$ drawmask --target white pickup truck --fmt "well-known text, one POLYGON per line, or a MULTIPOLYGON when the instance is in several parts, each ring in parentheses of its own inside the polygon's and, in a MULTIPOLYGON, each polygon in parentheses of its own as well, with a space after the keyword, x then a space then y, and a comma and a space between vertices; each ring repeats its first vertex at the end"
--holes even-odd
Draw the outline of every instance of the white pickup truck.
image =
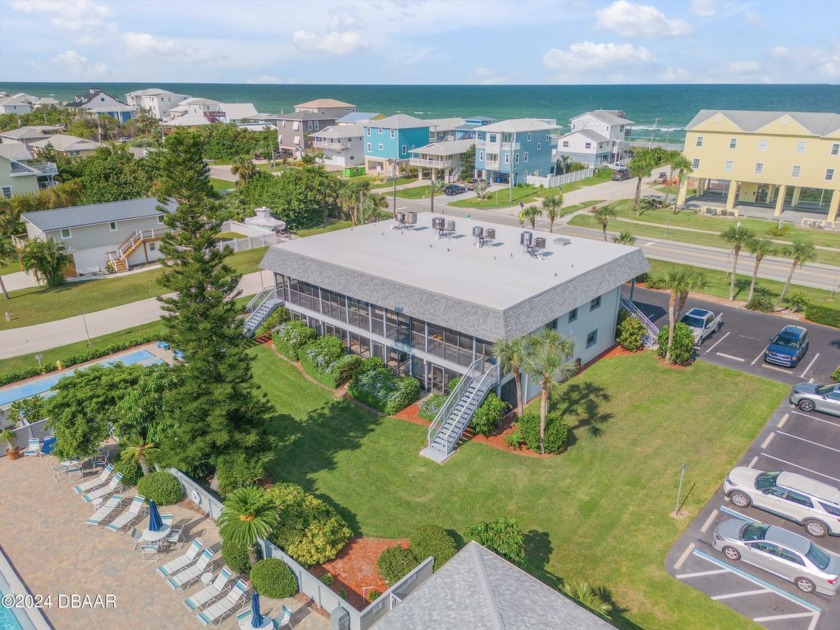
POLYGON ((699 308, 692 308, 681 318, 680 322, 687 325, 691 329, 695 342, 696 347, 701 345, 705 339, 713 333, 719 330, 723 322, 723 318, 722 313, 716 315, 710 310, 699 308))

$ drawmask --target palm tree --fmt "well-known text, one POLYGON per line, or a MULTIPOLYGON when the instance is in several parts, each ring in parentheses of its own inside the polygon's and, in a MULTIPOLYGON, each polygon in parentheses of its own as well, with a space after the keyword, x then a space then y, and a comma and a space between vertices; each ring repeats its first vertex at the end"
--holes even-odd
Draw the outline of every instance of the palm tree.
POLYGON ((720 234, 721 238, 732 245, 732 268, 730 282, 729 297, 730 301, 734 301, 734 295, 737 263, 740 252, 743 247, 748 246, 751 241, 755 239, 755 233, 748 228, 739 225, 731 226, 720 234))
POLYGON ((747 249, 755 258, 755 262, 748 296, 747 300, 748 302, 752 299, 756 282, 757 275, 760 264, 764 257, 775 254, 776 249, 774 244, 771 240, 763 238, 755 238, 747 244, 747 249))
POLYGON ((669 151, 666 155, 666 164, 670 167, 668 180, 666 187, 665 196, 663 200, 663 205, 667 207, 667 203, 671 188, 671 183, 673 179, 673 173, 675 169, 678 171, 678 178, 681 184, 684 174, 691 172, 691 162, 683 155, 681 151, 669 151))
POLYGON ((598 222, 600 223, 602 228, 604 241, 607 242, 607 229, 610 219, 617 218, 617 213, 614 207, 608 205, 600 207, 594 206, 590 211, 598 222))
POLYGON ((523 404, 521 396, 521 374, 527 352, 527 340, 523 337, 508 339, 500 339, 496 341, 493 347, 493 354, 499 362, 503 373, 510 371, 513 375, 515 382, 517 399, 516 410, 517 416, 521 417, 523 410, 523 404))
POLYGON ((359 211, 359 223, 362 224, 370 222, 375 222, 379 217, 379 212, 388 207, 388 201, 384 194, 378 193, 369 193, 364 199, 359 211))
POLYGON ((541 209, 534 205, 530 205, 524 209, 521 213, 521 217, 530 221, 532 229, 535 229, 535 223, 537 218, 543 214, 541 209))
POLYGON ((432 179, 430 183, 431 201, 430 211, 434 214, 434 201, 436 193, 440 193, 445 188, 446 184, 444 181, 435 180, 434 177, 435 169, 432 169, 432 179))
POLYGON ((668 310, 669 322, 668 344, 665 358, 666 362, 671 363, 670 351, 673 341, 675 327, 679 316, 691 290, 695 290, 705 286, 705 278, 703 273, 690 268, 669 268, 660 279, 660 284, 665 288, 670 290, 668 310))
POLYGON ((648 176, 653 168, 657 166, 658 162, 658 152, 648 149, 637 149, 627 166, 630 176, 637 178, 636 190, 634 197, 634 209, 638 214, 641 200, 641 191, 642 177, 648 176))
POLYGON ((550 195, 543 199, 542 204, 542 210, 545 212, 550 224, 550 232, 553 232, 553 227, 555 220, 561 216, 561 210, 563 202, 563 193, 557 193, 559 194, 550 195))
POLYGON ((555 329, 545 329, 541 332, 530 338, 524 366, 526 371, 531 374, 540 382, 541 388, 540 411, 540 452, 544 453, 544 441, 549 395, 557 386, 575 374, 578 368, 570 359, 574 351, 574 342, 570 339, 563 337, 555 329))
POLYGON ((784 256, 792 259, 792 264, 784 286, 777 303, 777 307, 781 304, 790 285, 793 274, 797 267, 803 267, 809 262, 815 260, 816 256, 816 250, 814 246, 810 241, 800 240, 794 240, 792 244, 783 248, 783 252, 784 256))
POLYGON ((618 244, 627 245, 633 246, 636 241, 636 237, 631 233, 627 231, 621 231, 619 235, 613 238, 613 242, 618 244))
POLYGON ((257 561, 256 544, 259 538, 263 538, 269 535, 278 520, 279 514, 278 508, 273 504, 262 489, 256 486, 249 486, 234 490, 229 496, 219 517, 217 523, 221 535, 223 539, 249 548, 249 558, 252 566, 257 561))
POLYGON ((252 161, 246 157, 241 157, 234 161, 234 162, 230 169, 230 172, 237 177, 236 183, 236 187, 243 187, 257 174, 258 170, 252 161))
POLYGON ((149 474, 150 470, 149 463, 149 459, 153 459, 158 449, 154 442, 147 442, 141 437, 137 437, 122 445, 120 452, 120 459, 124 462, 136 461, 145 475, 149 474))
MULTIPOLYGON (((8 266, 16 259, 18 255, 17 251, 12 242, 11 237, 7 236, 0 236, 0 270, 1 270, 8 266)), ((4 283, 2 274, 0 274, 0 288, 6 300, 9 300, 9 295, 4 283)))
POLYGON ((31 239, 23 248, 20 253, 22 263, 26 271, 33 271, 38 282, 42 282, 51 288, 63 284, 65 280, 61 271, 70 263, 71 259, 67 253, 65 244, 50 240, 31 239))

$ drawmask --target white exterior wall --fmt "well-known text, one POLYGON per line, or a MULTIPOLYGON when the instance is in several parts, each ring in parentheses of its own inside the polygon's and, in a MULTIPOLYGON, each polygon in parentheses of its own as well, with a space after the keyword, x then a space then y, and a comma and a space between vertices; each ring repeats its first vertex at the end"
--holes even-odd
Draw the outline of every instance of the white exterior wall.
POLYGON ((627 125, 611 125, 598 118, 587 114, 585 114, 572 121, 571 131, 576 131, 582 129, 589 129, 609 138, 615 142, 623 142, 624 138, 624 132, 621 127, 627 125))
POLYGON ((0 114, 26 114, 31 112, 32 108, 30 104, 26 103, 15 105, 12 104, 0 105, 0 114))
POLYGON ((170 118, 170 111, 179 105, 181 101, 190 97, 177 94, 169 96, 146 96, 142 97, 141 107, 159 120, 166 120, 170 118))

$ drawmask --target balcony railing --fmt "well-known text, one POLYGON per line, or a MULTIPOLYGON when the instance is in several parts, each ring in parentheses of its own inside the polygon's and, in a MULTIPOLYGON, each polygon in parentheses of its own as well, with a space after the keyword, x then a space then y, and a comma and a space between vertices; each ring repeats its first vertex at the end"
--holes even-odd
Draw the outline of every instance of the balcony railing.
POLYGON ((36 163, 30 163, 11 161, 11 177, 20 176, 29 176, 33 175, 44 176, 58 175, 58 170, 55 164, 47 162, 36 163))
POLYGON ((312 140, 311 144, 312 148, 321 149, 326 149, 339 151, 344 150, 350 148, 345 145, 339 142, 334 142, 323 140, 312 140))
POLYGON ((413 157, 409 159, 409 165, 428 168, 451 168, 460 165, 460 159, 429 159, 413 157))
POLYGON ((511 150, 513 151, 520 150, 521 146, 521 144, 520 143, 502 142, 500 147, 504 150, 511 150))

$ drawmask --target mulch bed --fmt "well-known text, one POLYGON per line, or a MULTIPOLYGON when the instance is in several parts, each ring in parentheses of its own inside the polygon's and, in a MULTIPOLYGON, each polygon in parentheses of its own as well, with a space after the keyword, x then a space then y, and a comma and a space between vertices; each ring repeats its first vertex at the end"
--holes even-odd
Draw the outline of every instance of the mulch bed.
POLYGON ((376 564, 377 557, 387 548, 398 545, 406 548, 410 545, 408 539, 390 539, 353 537, 347 544, 335 560, 310 569, 311 573, 320 579, 325 573, 331 573, 334 577, 334 582, 328 587, 337 594, 343 587, 347 593, 346 601, 358 610, 362 610, 370 603, 364 595, 373 590, 383 593, 387 590, 388 586, 380 576, 376 564))

